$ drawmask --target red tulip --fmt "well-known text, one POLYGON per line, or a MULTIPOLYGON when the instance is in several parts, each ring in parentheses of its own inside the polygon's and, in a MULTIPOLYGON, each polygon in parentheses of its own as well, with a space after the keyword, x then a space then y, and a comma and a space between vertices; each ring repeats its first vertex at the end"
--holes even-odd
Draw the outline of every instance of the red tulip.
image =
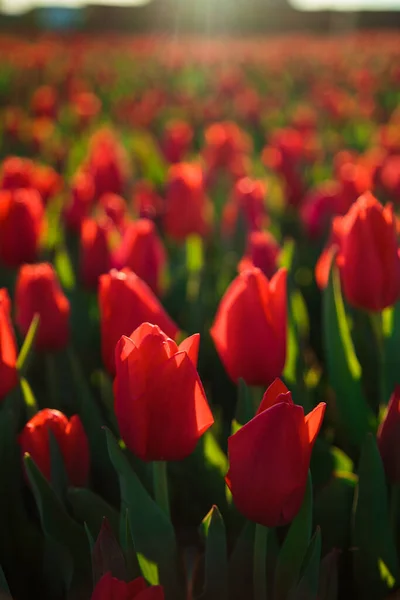
POLYGON ((99 276, 108 272, 111 266, 111 254, 109 246, 109 236, 111 227, 111 223, 106 219, 99 220, 91 219, 86 219, 82 222, 80 245, 81 243, 80 266, 81 278, 85 286, 89 288, 97 289, 99 276))
POLYGON ((338 252, 336 261, 339 269, 344 294, 349 303, 358 308, 370 311, 380 311, 394 304, 400 298, 400 255, 397 238, 396 221, 391 205, 383 206, 368 192, 360 197, 345 216, 335 218, 332 225, 332 231, 331 242, 321 256, 316 268, 316 274, 319 285, 323 287, 327 284, 331 260, 330 246, 337 246, 338 252))
POLYGON ((0 260, 9 267, 17 267, 26 262, 34 262, 37 258, 40 240, 45 226, 44 210, 41 198, 38 192, 32 188, 26 189, 8 190, 0 191, 0 260))
POLYGON ((11 309, 10 299, 6 288, 0 289, 0 401, 17 385, 18 377, 16 366, 17 356, 17 347, 10 315, 11 309))
POLYGON ((126 179, 127 172, 126 157, 124 150, 118 139, 112 131, 105 129, 101 129, 92 136, 87 166, 95 185, 95 192, 96 198, 100 198, 104 194, 110 192, 118 195, 122 194, 126 179))
POLYGON ((114 254, 114 265, 118 268, 128 267, 147 283, 156 295, 160 294, 161 277, 166 261, 166 254, 162 242, 157 233, 154 223, 147 219, 140 219, 129 224, 124 232, 121 244, 114 254))
POLYGON ((251 232, 260 230, 266 218, 266 208, 264 202, 266 194, 266 188, 263 181, 249 178, 250 177, 243 177, 236 182, 231 199, 224 207, 223 220, 223 228, 226 234, 231 235, 234 233, 236 225, 239 215, 243 215, 247 230, 251 232))
POLYGON ((51 480, 51 464, 49 431, 53 434, 59 446, 70 485, 80 487, 85 486, 88 478, 90 460, 88 440, 79 416, 73 415, 70 420, 60 411, 46 408, 38 412, 25 426, 19 437, 19 444, 23 455, 28 452, 46 479, 51 480))
POLYGON ((160 215, 163 209, 163 201, 151 184, 151 183, 146 180, 139 180, 135 186, 132 200, 132 204, 136 214, 141 218, 148 218, 150 219, 160 215))
POLYGON ((273 276, 277 270, 277 262, 280 250, 279 245, 271 233, 263 231, 255 231, 249 234, 247 245, 246 253, 239 263, 238 268, 239 272, 255 267, 259 268, 269 279, 273 276))
POLYGON ((95 588, 90 600, 164 600, 164 594, 163 589, 160 585, 148 587, 144 579, 140 577, 128 583, 114 578, 109 571, 100 579, 95 588))
POLYGON ((115 373, 115 364, 114 355, 115 347, 122 335, 128 335, 140 325, 147 321, 157 324, 170 338, 175 338, 179 330, 177 326, 168 315, 157 298, 145 282, 129 269, 118 271, 113 269, 109 274, 102 275, 99 280, 99 299, 102 354, 104 364, 110 373, 115 373))
POLYGON ((179 346, 155 325, 144 323, 128 337, 122 336, 116 347, 115 354, 116 369, 115 390, 115 410, 122 438, 130 450, 143 460, 181 460, 192 453, 200 437, 213 423, 213 417, 207 402, 204 390, 197 371, 197 360, 200 336, 197 334, 184 340, 179 346))
POLYGON ((166 201, 166 212, 164 220, 164 224, 166 231, 170 236, 178 241, 182 241, 191 234, 206 235, 209 228, 208 222, 211 210, 209 200, 205 197, 204 187, 203 174, 200 166, 187 163, 180 163, 170 167, 168 177, 168 187, 166 201))
POLYGON ((221 301, 211 332, 218 353, 229 375, 235 381, 242 377, 248 385, 268 385, 283 372, 286 356, 287 305, 286 288, 286 269, 280 269, 270 281, 257 267, 241 272, 231 284, 221 301))
POLYGON ((321 426, 325 410, 325 403, 321 403, 305 417, 303 408, 293 403, 291 394, 280 380, 276 379, 266 391, 256 415, 236 433, 228 439, 229 470, 226 477, 226 481, 232 493, 234 502, 239 511, 248 519, 270 528, 287 524, 295 517, 301 506, 305 492, 312 449, 321 426))
POLYGON ((39 314, 40 320, 35 343, 38 349, 49 351, 62 349, 67 345, 69 338, 69 323, 70 305, 60 286, 56 273, 51 264, 46 263, 31 265, 23 265, 19 271, 16 286, 16 322, 22 334, 26 335, 35 314, 39 314))
POLYGON ((377 440, 379 449, 388 479, 395 484, 400 484, 400 449, 398 441, 400 434, 400 386, 397 385, 390 399, 387 412, 385 417, 379 428, 377 435, 377 440))
POLYGON ((71 198, 64 211, 64 218, 67 228, 73 231, 79 232, 83 221, 89 214, 94 201, 95 188, 92 176, 88 173, 83 171, 77 173, 74 177, 71 186, 71 198))
POLYGON ((32 99, 31 103, 31 107, 33 114, 37 117, 43 117, 51 119, 55 118, 57 110, 57 94, 56 89, 52 87, 47 85, 43 85, 35 90, 32 99))
POLYGON ((34 165, 31 160, 14 156, 9 156, 4 161, 2 165, 1 188, 5 189, 14 190, 21 188, 31 188, 32 177, 34 169, 34 165))
POLYGON ((126 202, 120 195, 108 192, 108 193, 103 194, 99 200, 99 204, 103 209, 105 213, 118 228, 122 228, 124 224, 126 216, 127 210, 126 202))
POLYGON ((172 121, 167 124, 163 137, 162 146, 164 155, 167 161, 171 163, 177 163, 183 160, 185 155, 188 151, 193 137, 193 130, 187 122, 183 121, 172 121))
POLYGON ((44 203, 47 204, 49 200, 53 198, 61 190, 62 184, 61 177, 53 168, 46 165, 35 165, 34 170, 32 175, 31 186, 38 191, 44 203))

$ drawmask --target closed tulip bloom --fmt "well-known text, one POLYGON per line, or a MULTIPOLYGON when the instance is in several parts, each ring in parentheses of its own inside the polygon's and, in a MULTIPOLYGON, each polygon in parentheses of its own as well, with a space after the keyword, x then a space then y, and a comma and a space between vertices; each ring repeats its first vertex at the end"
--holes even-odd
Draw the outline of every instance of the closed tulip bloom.
POLYGON ((41 236, 45 226, 44 211, 42 201, 38 192, 31 188, 21 189, 12 191, 8 190, 0 191, 0 260, 9 267, 17 267, 26 262, 34 262, 37 258, 41 236))
POLYGON ((70 485, 80 487, 85 486, 88 476, 90 463, 89 446, 86 434, 80 419, 77 415, 72 416, 70 420, 60 411, 46 408, 38 412, 25 426, 18 439, 22 454, 29 453, 36 464, 46 479, 51 480, 51 460, 49 431, 53 434, 58 444, 63 459, 66 472, 70 485))
POLYGON ((130 337, 123 336, 118 342, 115 352, 116 371, 115 388, 115 410, 121 435, 128 448, 142 460, 182 460, 193 452, 200 437, 214 422, 197 369, 197 361, 200 336, 196 334, 184 340, 179 346, 155 325, 144 323, 133 332, 130 337))
POLYGON ((69 338, 69 321, 70 307, 69 302, 62 290, 55 271, 50 263, 42 263, 33 265, 23 265, 19 271, 16 286, 16 321, 22 335, 26 335, 35 314, 39 314, 40 320, 35 343, 37 349, 48 351, 60 350, 67 345, 69 338))
POLYGON ((242 177, 235 185, 233 193, 233 201, 237 206, 239 210, 243 215, 249 231, 259 230, 261 227, 266 215, 265 201, 266 193, 266 187, 263 181, 246 177, 242 177))
POLYGON ((0 401, 17 385, 18 378, 16 366, 17 356, 17 347, 10 315, 11 307, 10 299, 6 288, 0 289, 0 401))
POLYGON ((167 161, 171 163, 176 163, 182 161, 185 155, 188 151, 193 138, 193 131, 190 125, 184 121, 172 121, 167 124, 163 135, 162 146, 164 155, 167 161))
POLYGON ((221 301, 211 330, 211 334, 218 353, 230 377, 236 382, 242 377, 248 385, 267 386, 283 372, 286 356, 287 305, 286 282, 286 269, 280 269, 270 281, 257 267, 243 272, 232 282, 221 301))
POLYGON ((178 326, 172 321, 159 301, 145 282, 129 269, 124 269, 120 272, 114 269, 99 278, 99 295, 100 321, 102 356, 104 364, 110 373, 115 374, 115 362, 114 357, 115 347, 121 336, 128 335, 143 323, 147 321, 157 324, 169 337, 175 339, 179 330, 178 326))
MULTIPOLYGON (((331 245, 335 245, 338 250, 336 261, 339 269, 344 295, 350 304, 358 308, 374 312, 378 312, 394 304, 400 298, 400 257, 397 236, 396 221, 392 207, 388 205, 384 207, 375 199, 371 193, 366 193, 359 198, 344 217, 338 217, 333 220, 331 245)), ((328 247, 320 257, 316 271, 319 284, 323 286, 327 283, 331 261, 328 247)))
POLYGON ((88 173, 83 171, 84 172, 78 172, 74 177, 71 186, 71 195, 70 200, 65 209, 63 215, 66 227, 72 231, 79 232, 84 219, 89 216, 95 197, 95 188, 92 176, 88 173))
POLYGON ((108 192, 108 193, 103 194, 99 200, 99 203, 105 213, 118 228, 123 228, 125 220, 126 220, 127 206, 125 201, 120 195, 108 192))
POLYGON ((277 378, 267 389, 256 415, 236 433, 228 439, 229 470, 226 477, 227 484, 231 491, 235 505, 247 519, 270 528, 287 524, 295 517, 301 506, 305 492, 312 449, 321 426, 325 410, 325 403, 321 403, 305 417, 303 407, 294 404, 290 393, 282 382, 277 378))
POLYGON ((162 242, 157 233, 156 227, 152 221, 148 219, 140 219, 129 224, 124 233, 121 244, 117 249, 114 255, 114 265, 119 269, 127 267, 136 273, 139 277, 145 281, 157 296, 160 292, 161 277, 166 261, 166 253, 162 242))
POLYGON ((397 385, 390 399, 387 412, 385 417, 379 428, 377 435, 377 440, 379 449, 387 476, 390 482, 396 484, 400 484, 400 448, 399 444, 400 428, 400 386, 397 385))
POLYGON ((82 224, 81 230, 80 247, 80 268, 81 278, 85 286, 91 289, 97 289, 99 276, 110 271, 111 263, 111 253, 109 245, 109 235, 112 223, 105 219, 98 220, 94 219, 85 219, 82 224))
POLYGON ((248 238, 247 247, 245 255, 239 263, 238 267, 239 273, 253 267, 258 267, 269 279, 273 276, 277 270, 277 263, 280 250, 280 247, 273 235, 269 232, 263 231, 253 231, 248 238))
POLYGON ((160 585, 148 587, 144 579, 140 577, 130 582, 126 583, 127 582, 114 578, 109 571, 99 580, 92 594, 91 600, 164 600, 164 594, 163 589, 160 585))
POLYGON ((0 183, 2 189, 15 190, 21 188, 29 188, 31 185, 34 169, 34 163, 28 159, 15 156, 9 156, 2 163, 0 183))

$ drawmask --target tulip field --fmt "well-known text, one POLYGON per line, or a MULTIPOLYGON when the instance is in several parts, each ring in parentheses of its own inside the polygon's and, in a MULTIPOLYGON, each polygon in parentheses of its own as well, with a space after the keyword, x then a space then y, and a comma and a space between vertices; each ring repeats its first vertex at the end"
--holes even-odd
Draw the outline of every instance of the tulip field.
POLYGON ((0 599, 29 600, 380 600, 400 598, 400 36, 395 32, 367 32, 325 37, 306 35, 245 39, 68 35, 0 38, 0 599))

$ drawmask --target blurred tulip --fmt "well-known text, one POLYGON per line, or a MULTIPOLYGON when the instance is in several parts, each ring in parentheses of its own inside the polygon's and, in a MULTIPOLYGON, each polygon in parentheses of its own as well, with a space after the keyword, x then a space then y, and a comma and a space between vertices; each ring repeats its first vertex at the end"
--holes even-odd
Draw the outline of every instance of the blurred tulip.
POLYGON ((56 90, 52 87, 48 85, 43 85, 35 90, 31 102, 31 109, 34 115, 35 116, 40 118, 43 117, 51 119, 55 118, 57 111, 57 94, 56 90))
POLYGON ((101 206, 105 213, 117 227, 122 229, 124 225, 127 212, 127 206, 125 201, 120 195, 108 192, 102 195, 99 200, 99 205, 101 206))
POLYGON ((227 484, 232 494, 235 505, 246 518, 259 524, 272 528, 290 523, 300 509, 305 493, 312 449, 323 421, 326 403, 321 403, 305 417, 303 407, 294 404, 290 393, 280 379, 276 379, 269 387, 265 393, 256 415, 228 440, 229 470, 226 477, 227 484))
POLYGON ((52 265, 48 263, 43 263, 32 265, 23 265, 19 271, 16 284, 16 322, 22 335, 26 335, 36 312, 41 316, 35 342, 37 349, 48 351, 60 350, 66 346, 69 340, 69 325, 70 305, 60 286, 56 273, 52 265))
POLYGON ((17 267, 26 262, 33 262, 37 260, 40 240, 45 227, 44 211, 42 201, 38 192, 31 188, 14 190, 6 190, 0 191, 0 260, 9 267, 17 267))
POLYGON ((267 278, 271 278, 277 270, 277 263, 280 250, 280 246, 279 245, 271 233, 266 231, 255 231, 249 234, 247 244, 246 253, 239 263, 238 268, 239 272, 241 272, 256 267, 260 269, 267 278))
POLYGON ((392 484, 400 484, 400 448, 399 444, 400 428, 400 386, 397 385, 390 399, 386 415, 379 428, 377 435, 377 440, 379 449, 388 479, 392 484))
POLYGON ((91 175, 83 171, 84 172, 78 172, 73 179, 71 186, 71 198, 65 209, 63 214, 65 223, 68 229, 79 233, 83 220, 88 217, 94 200, 95 190, 93 179, 91 175))
POLYGON ((122 194, 126 180, 127 172, 127 159, 123 148, 115 134, 111 130, 105 129, 101 129, 92 136, 87 164, 88 171, 92 175, 95 187, 95 197, 99 198, 106 193, 122 194))
POLYGON ((167 161, 171 163, 177 163, 182 161, 189 149, 193 137, 193 133, 192 129, 188 123, 184 121, 172 121, 167 124, 163 135, 162 146, 164 155, 167 161))
POLYGON ((182 460, 193 452, 200 437, 214 422, 197 369, 197 361, 200 337, 196 334, 184 340, 179 346, 155 325, 144 323, 133 332, 130 337, 123 336, 118 342, 115 352, 116 371, 115 388, 115 410, 122 437, 129 449, 143 460, 149 461, 182 460))
POLYGON ((9 156, 2 162, 1 177, 1 188, 11 190, 15 190, 21 188, 30 188, 31 186, 32 178, 34 170, 34 164, 31 160, 14 156, 9 156))
POLYGON ((118 269, 126 267, 135 272, 152 290, 156 295, 160 295, 161 281, 162 274, 166 263, 166 253, 162 242, 157 233, 154 223, 147 219, 140 219, 129 224, 124 232, 121 244, 115 251, 113 259, 114 266, 118 269))
POLYGON ((99 280, 99 297, 101 340, 103 362, 108 371, 113 374, 115 373, 115 363, 114 356, 116 344, 123 335, 128 335, 143 323, 148 322, 156 324, 170 337, 175 339, 179 331, 178 327, 168 315, 159 301, 145 282, 129 269, 119 271, 112 269, 109 274, 102 275, 99 280))
POLYGON ((17 356, 17 347, 11 319, 11 305, 8 293, 5 288, 1 288, 0 291, 0 400, 3 400, 6 395, 17 385, 18 377, 16 366, 17 356))
POLYGON ((283 372, 286 356, 287 305, 286 282, 286 269, 280 269, 270 281, 257 267, 243 272, 232 282, 221 301, 211 330, 211 334, 218 353, 230 377, 236 382, 242 377, 248 385, 260 386, 268 385, 283 372))
POLYGON ((29 453, 47 481, 51 479, 51 464, 49 431, 53 434, 59 446, 70 485, 81 487, 86 485, 89 473, 90 461, 88 440, 79 416, 73 415, 70 420, 60 411, 46 408, 38 412, 25 426, 18 439, 22 454, 29 453))
POLYGON ((164 600, 164 594, 163 589, 160 585, 148 587, 144 578, 140 577, 128 583, 124 581, 114 578, 109 571, 99 580, 91 596, 91 600, 164 600))
POLYGON ((92 289, 97 289, 99 277, 110 270, 111 266, 111 254, 109 240, 110 231, 112 224, 108 219, 101 219, 97 220, 88 218, 83 221, 81 229, 80 246, 80 273, 82 281, 87 288, 92 289))
POLYGON ((400 253, 397 238, 397 227, 392 207, 388 205, 383 207, 370 193, 366 193, 357 200, 344 217, 336 217, 332 224, 332 233, 330 243, 321 256, 316 267, 316 277, 320 287, 325 287, 328 281, 332 255, 330 249, 334 244, 337 248, 338 252, 336 261, 339 269, 344 294, 349 303, 358 308, 374 312, 378 312, 394 304, 400 298, 400 253))

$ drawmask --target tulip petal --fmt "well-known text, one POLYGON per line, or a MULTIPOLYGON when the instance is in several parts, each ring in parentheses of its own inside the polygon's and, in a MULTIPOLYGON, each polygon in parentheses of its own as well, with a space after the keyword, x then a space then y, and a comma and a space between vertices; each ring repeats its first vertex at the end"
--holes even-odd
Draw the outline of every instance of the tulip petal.
POLYGON ((308 436, 308 441, 311 447, 312 448, 321 427, 325 412, 326 406, 325 402, 321 402, 309 413, 305 416, 305 423, 307 428, 308 436))
POLYGON ((260 413, 274 405, 280 402, 286 402, 293 403, 290 392, 282 381, 277 377, 268 388, 266 391, 260 404, 256 414, 260 413))
POLYGON ((64 460, 69 480, 75 487, 83 487, 87 482, 90 465, 90 457, 88 440, 83 426, 79 416, 75 415, 71 417, 65 431, 66 435, 64 439, 64 460))
POLYGON ((179 352, 186 352, 195 367, 197 367, 198 358, 200 341, 200 334, 196 333, 182 341, 179 347, 179 352))

